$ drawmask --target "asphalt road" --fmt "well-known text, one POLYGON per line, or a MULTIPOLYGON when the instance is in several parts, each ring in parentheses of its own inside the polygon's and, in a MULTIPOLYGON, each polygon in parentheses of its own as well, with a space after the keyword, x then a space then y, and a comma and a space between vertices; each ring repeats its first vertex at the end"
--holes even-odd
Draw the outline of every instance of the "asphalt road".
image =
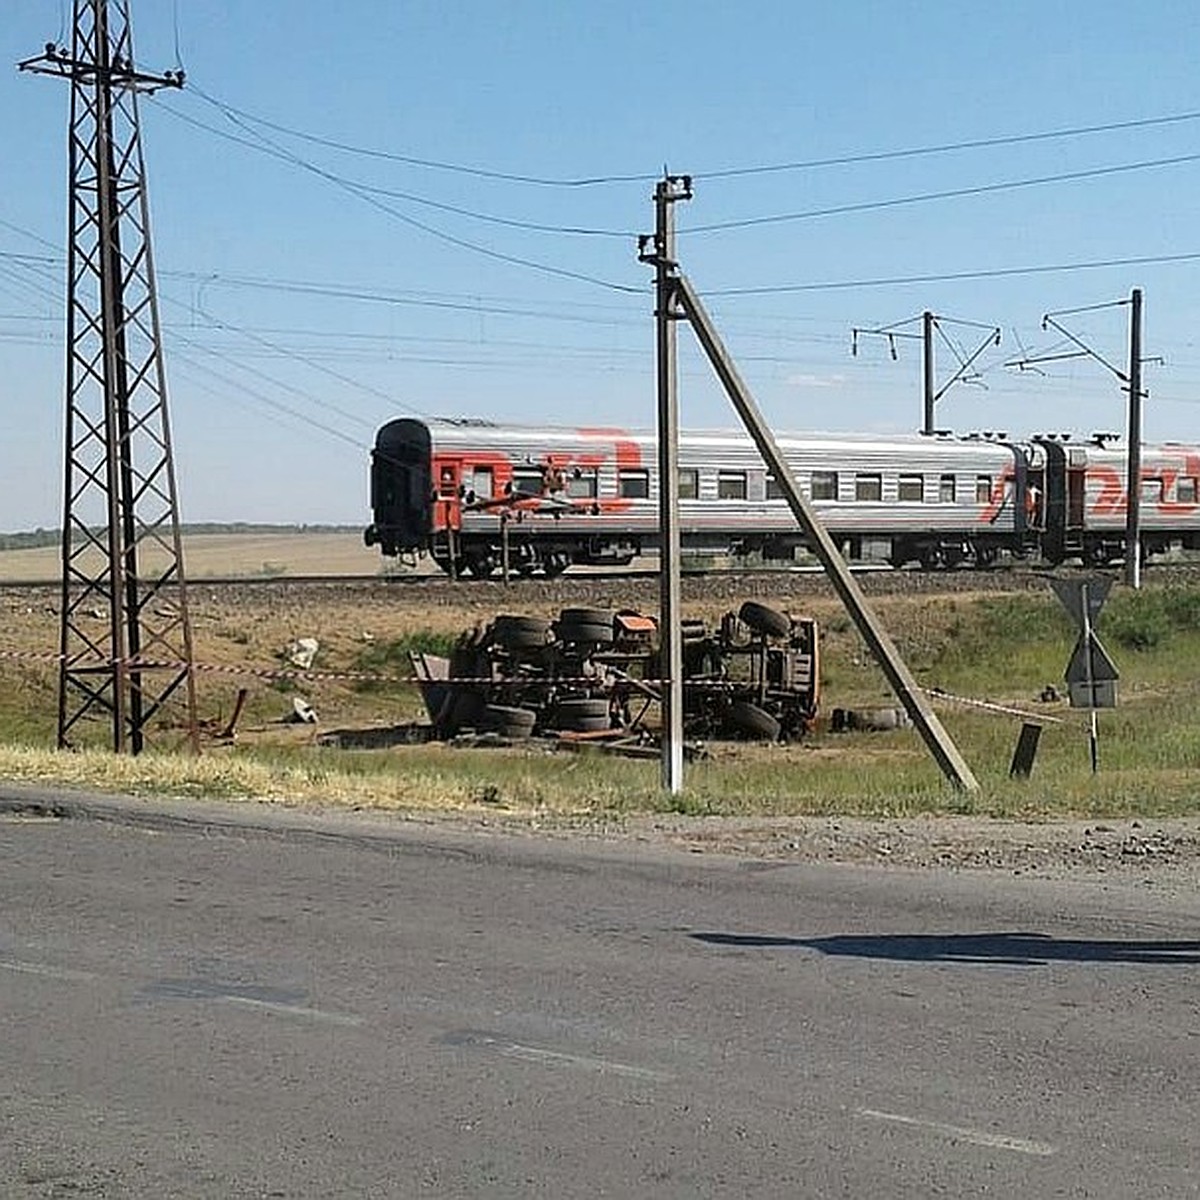
POLYGON ((267 829, 225 827, 216 807, 181 827, 0 815, 0 1197, 511 1196, 580 1197, 832 1196, 1169 1197, 1200 1195, 1200 897, 1160 889, 999 876, 775 864, 630 847, 470 835, 389 822, 243 817, 267 829))

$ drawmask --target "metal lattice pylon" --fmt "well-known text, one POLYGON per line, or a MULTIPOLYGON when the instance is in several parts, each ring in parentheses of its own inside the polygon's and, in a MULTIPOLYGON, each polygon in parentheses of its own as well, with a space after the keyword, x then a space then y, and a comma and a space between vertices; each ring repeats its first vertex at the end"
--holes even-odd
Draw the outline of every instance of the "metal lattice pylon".
POLYGON ((137 100, 139 92, 183 84, 182 72, 148 75, 134 67, 128 0, 75 0, 71 50, 47 44, 45 53, 20 64, 21 68, 71 80, 65 455, 58 744, 76 745, 83 721, 101 718, 111 722, 113 751, 141 752, 152 722, 180 727, 196 746, 194 671, 150 234, 144 164, 139 135, 137 100))

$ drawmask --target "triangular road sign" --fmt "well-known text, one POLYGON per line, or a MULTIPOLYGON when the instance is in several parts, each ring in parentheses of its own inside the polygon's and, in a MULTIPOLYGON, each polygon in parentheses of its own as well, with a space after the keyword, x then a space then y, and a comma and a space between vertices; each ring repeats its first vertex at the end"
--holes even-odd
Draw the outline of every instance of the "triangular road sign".
POLYGON ((1087 589, 1088 622, 1094 624, 1107 598, 1113 582, 1111 577, 1103 576, 1094 576, 1083 580, 1064 578, 1050 578, 1052 588, 1079 628, 1084 627, 1084 607, 1083 592, 1087 589))
POLYGON ((1115 681, 1120 677, 1117 668, 1094 632, 1087 640, 1081 636, 1077 642, 1066 670, 1064 678, 1069 683, 1086 683, 1089 679, 1094 683, 1115 681))

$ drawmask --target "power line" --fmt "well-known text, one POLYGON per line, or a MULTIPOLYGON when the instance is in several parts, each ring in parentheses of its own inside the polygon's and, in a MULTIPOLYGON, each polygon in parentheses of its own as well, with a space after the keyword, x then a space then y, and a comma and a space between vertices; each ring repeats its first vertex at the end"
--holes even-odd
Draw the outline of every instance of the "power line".
MULTIPOLYGON (((989 149, 1200 121, 1200 110, 1020 134, 1001 135, 890 150, 857 152, 823 158, 694 171, 692 178, 714 180, 896 160, 978 149, 989 149)), ((254 114, 227 102, 204 97, 250 123, 315 145, 358 156, 485 179, 545 187, 575 189, 601 185, 655 182, 659 173, 621 173, 580 177, 549 177, 509 172, 467 164, 431 159, 368 147, 317 135, 254 114)))
POLYGON ((694 173, 692 178, 708 180, 748 176, 904 159, 969 150, 994 148, 1166 125, 1200 120, 1200 110, 1169 115, 1025 134, 1005 135, 886 151, 864 152, 824 158, 694 173))
POLYGON ((897 286, 941 282, 952 282, 1137 266, 1170 264, 1200 260, 1200 251, 1167 255, 1133 257, 1082 262, 916 275, 755 287, 716 289, 704 293, 709 297, 726 297, 782 294, 897 286))
MULTIPOLYGON (((531 308, 505 303, 504 298, 486 297, 471 297, 456 293, 400 293, 323 282, 184 272, 160 271, 161 276, 191 280, 201 285, 275 291, 286 294, 307 295, 407 307, 416 307, 472 314, 501 315, 593 324, 629 325, 636 323, 632 317, 622 320, 531 308)), ((568 306, 585 310, 601 308, 597 305, 576 303, 568 306)), ((635 321, 639 326, 644 324, 644 319, 635 321)))
POLYGON ((520 174, 419 157, 353 145, 333 139, 319 136, 254 115, 245 110, 208 96, 193 86, 192 90, 203 98, 245 121, 297 139, 328 148, 369 158, 498 181, 557 188, 582 188, 596 185, 651 182, 658 177, 654 174, 623 174, 574 178, 554 178, 520 174))
POLYGON ((1185 164, 1200 161, 1200 153, 1190 154, 1064 173, 930 192, 875 201, 858 202, 818 209, 748 218, 692 226, 686 231, 693 234, 728 231, 829 216, 887 209, 940 200, 954 199, 1065 182, 1073 182, 1118 174, 1185 164))
MULTIPOLYGON (((320 168, 327 177, 357 191, 375 196, 395 199, 485 223, 532 232, 585 237, 630 240, 636 237, 636 231, 617 229, 553 224, 500 216, 440 201, 411 192, 377 186, 320 168)), ((213 135, 263 153, 267 146, 277 149, 271 143, 235 135, 206 123, 163 102, 161 107, 175 118, 213 135)), ((193 86, 191 90, 210 103, 230 119, 237 119, 223 105, 193 86)), ((308 162, 279 147, 277 156, 291 163, 308 162)), ((252 134, 253 138, 260 139, 262 135, 252 134)))
MULTIPOLYGON (((647 291, 647 287, 622 284, 544 262, 502 252, 447 232, 400 211, 384 202, 361 186, 319 166, 273 143, 261 134, 254 133, 260 144, 234 139, 238 142, 317 176, 390 216, 439 240, 487 258, 562 278, 566 278, 616 292, 641 295, 647 291)), ((211 133, 217 132, 210 127, 164 105, 164 111, 211 133)), ((237 124, 239 119, 229 112, 226 117, 237 124)), ((218 136, 230 136, 221 132, 218 136)))

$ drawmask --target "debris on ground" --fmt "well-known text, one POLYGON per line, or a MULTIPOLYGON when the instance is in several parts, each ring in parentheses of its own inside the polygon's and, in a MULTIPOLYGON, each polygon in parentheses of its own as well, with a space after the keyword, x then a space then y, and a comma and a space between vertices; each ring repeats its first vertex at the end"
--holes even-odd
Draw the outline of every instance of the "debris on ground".
POLYGON ((308 670, 312 668, 320 646, 318 639, 311 637, 301 637, 292 642, 286 650, 286 657, 289 664, 301 670, 308 670))

